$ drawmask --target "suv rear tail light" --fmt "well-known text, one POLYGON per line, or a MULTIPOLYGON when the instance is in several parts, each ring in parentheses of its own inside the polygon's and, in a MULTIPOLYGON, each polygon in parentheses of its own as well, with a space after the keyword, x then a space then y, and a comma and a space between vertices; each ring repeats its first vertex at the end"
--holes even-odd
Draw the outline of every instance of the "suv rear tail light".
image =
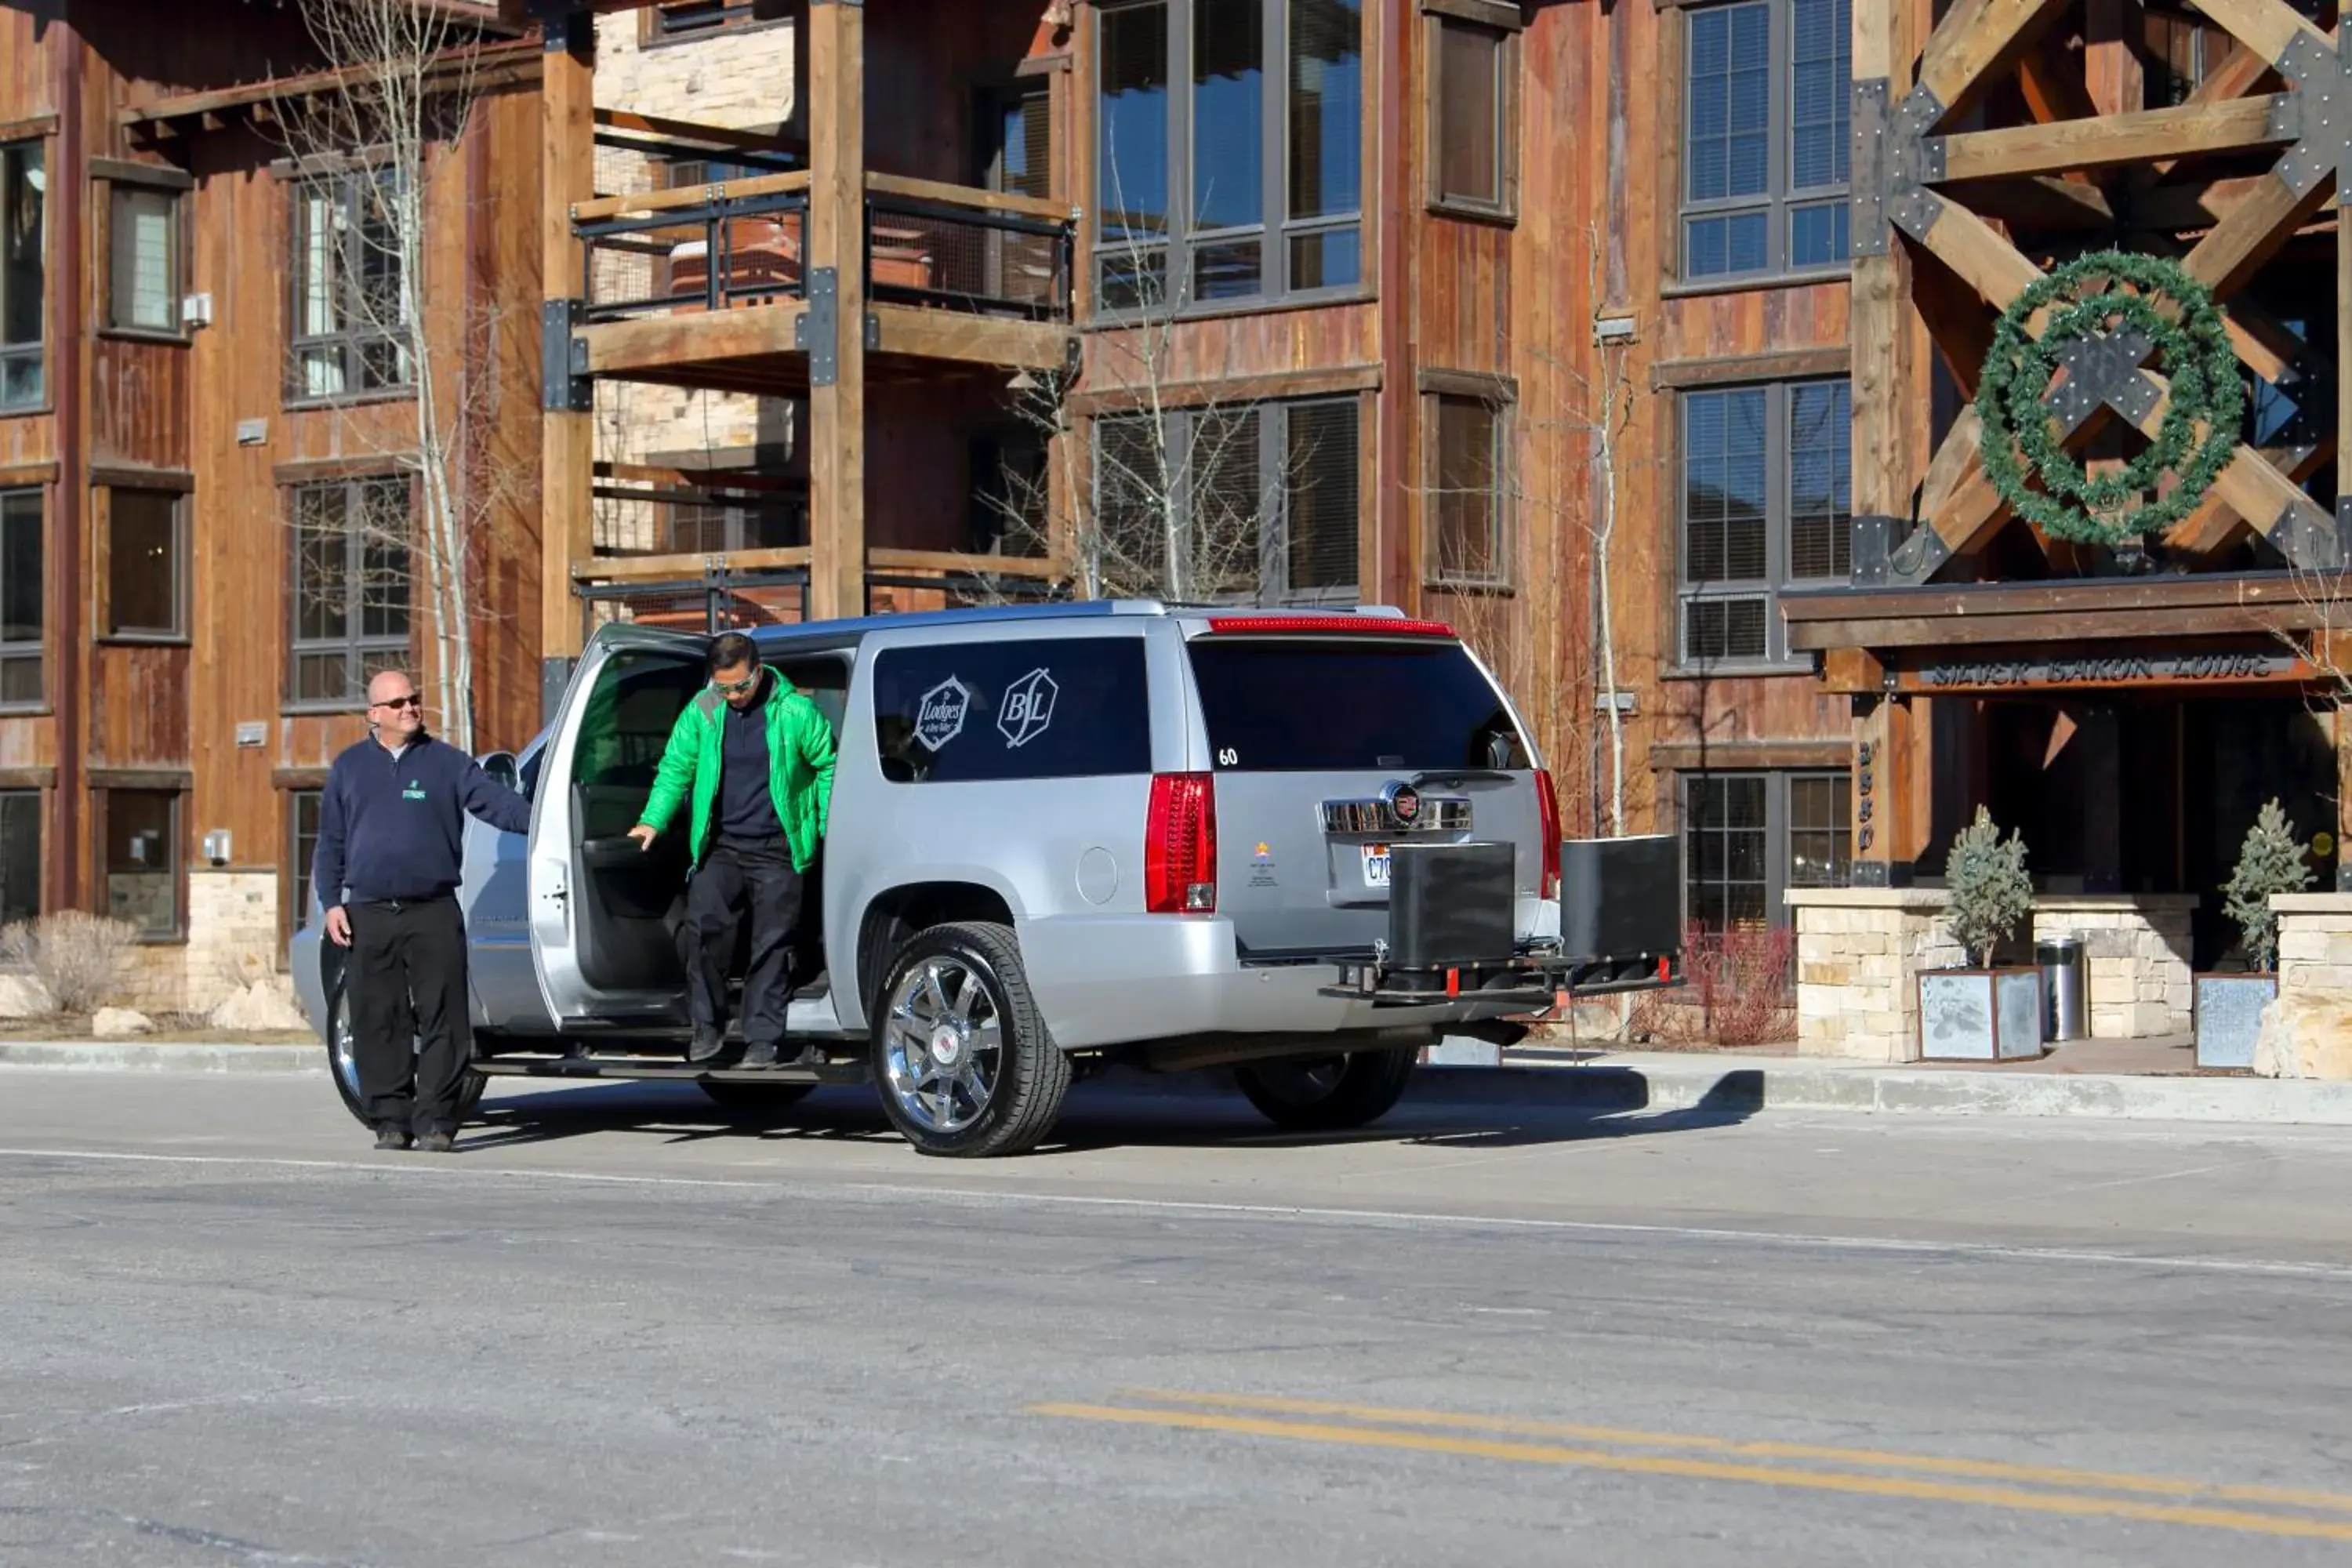
POLYGON ((1562 894, 1560 816, 1551 773, 1547 770, 1537 770, 1534 775, 1538 797, 1540 832, 1542 836, 1542 868, 1539 897, 1557 900, 1562 894))
POLYGON ((1209 773, 1158 773, 1152 780, 1145 850, 1147 909, 1153 913, 1213 913, 1216 907, 1216 837, 1213 778, 1209 773))

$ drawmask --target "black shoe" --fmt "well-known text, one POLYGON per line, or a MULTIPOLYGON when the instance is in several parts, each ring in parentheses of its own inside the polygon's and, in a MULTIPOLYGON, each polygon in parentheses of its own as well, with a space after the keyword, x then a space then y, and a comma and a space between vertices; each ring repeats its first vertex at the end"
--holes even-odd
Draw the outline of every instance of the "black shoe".
POLYGON ((750 1045, 738 1065, 741 1067, 755 1068, 774 1067, 778 1062, 778 1047, 774 1042, 750 1045))
POLYGON ((698 1026, 695 1029, 687 1055, 688 1063, 699 1065, 712 1061, 720 1055, 724 1047, 723 1036, 716 1029, 698 1026))
POLYGON ((417 1138, 417 1146, 421 1151, 428 1152, 447 1153, 454 1150, 454 1134, 445 1131, 433 1131, 423 1134, 417 1138))
POLYGON ((411 1136, 407 1131, 393 1124, 386 1123, 377 1129, 375 1149, 382 1151, 405 1151, 411 1146, 411 1136))

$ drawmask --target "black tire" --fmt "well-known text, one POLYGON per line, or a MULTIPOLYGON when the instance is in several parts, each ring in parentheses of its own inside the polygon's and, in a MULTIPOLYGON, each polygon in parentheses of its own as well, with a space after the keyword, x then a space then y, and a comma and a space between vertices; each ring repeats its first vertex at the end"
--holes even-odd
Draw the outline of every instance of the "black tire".
POLYGON ((1336 1131, 1363 1127, 1386 1114, 1399 1101, 1419 1058, 1416 1047, 1357 1051, 1326 1058, 1298 1058, 1255 1064, 1235 1068, 1239 1087, 1255 1108, 1278 1127, 1297 1131, 1336 1131))
POLYGON ((875 1089, 894 1126, 919 1152, 937 1156, 979 1158, 1027 1152, 1049 1133, 1057 1120, 1073 1075, 1068 1058, 1050 1037, 1027 983, 1013 931, 1003 924, 972 922, 929 927, 904 943, 889 962, 871 1013, 871 1064, 875 1089), (984 1005, 987 1023, 965 1029, 956 1056, 946 1066, 934 1047, 916 1043, 921 1035, 973 1025, 984 1005), (928 973, 937 975, 940 1005, 926 1018, 920 1006, 894 1012, 902 995, 922 985, 928 973), (934 1091, 937 1103, 926 1109, 920 1085, 945 1084, 934 1091), (969 977, 972 992, 966 997, 961 981, 969 977), (992 1058, 992 1077, 981 1063, 992 1058), (994 1044, 984 1043, 992 1026, 994 1044))
MULTIPOLYGON (((328 1044, 331 1077, 347 1110, 364 1126, 373 1128, 360 1094, 355 1060, 352 1055, 347 988, 338 986, 330 1001, 328 1044)), ((487 1074, 468 1069, 461 1079, 457 1113, 460 1127, 475 1118, 488 1081, 487 1074)))
POLYGON ((749 1115, 763 1115, 787 1109, 805 1098, 817 1086, 805 1083, 759 1084, 730 1081, 699 1081, 698 1086, 710 1100, 725 1110, 749 1115))

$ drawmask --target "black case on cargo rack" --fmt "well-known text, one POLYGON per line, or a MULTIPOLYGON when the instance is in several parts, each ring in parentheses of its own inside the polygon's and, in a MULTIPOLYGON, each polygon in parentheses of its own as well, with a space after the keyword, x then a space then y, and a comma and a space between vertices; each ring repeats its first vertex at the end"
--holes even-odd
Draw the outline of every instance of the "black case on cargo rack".
POLYGON ((1564 957, 1577 961, 1638 959, 1678 952, 1682 938, 1682 883, 1677 840, 1671 835, 1648 835, 1605 839, 1570 839, 1562 845, 1561 945, 1564 957))
POLYGON ((1396 971, 1423 971, 1508 963, 1516 949, 1515 846, 1509 842, 1418 843, 1401 841, 1392 844, 1387 964, 1396 971))

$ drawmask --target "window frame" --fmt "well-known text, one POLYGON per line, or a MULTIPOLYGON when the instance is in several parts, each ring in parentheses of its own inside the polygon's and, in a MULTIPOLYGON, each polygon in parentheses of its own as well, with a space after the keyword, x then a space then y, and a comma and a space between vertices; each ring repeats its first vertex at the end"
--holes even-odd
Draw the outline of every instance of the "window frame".
POLYGON ((1351 211, 1293 218, 1289 213, 1292 139, 1290 132, 1290 0, 1262 0, 1259 174, 1261 205, 1256 223, 1208 228, 1195 226, 1192 61, 1196 0, 1097 0, 1089 45, 1088 175, 1092 196, 1084 216, 1090 318, 1113 324, 1161 315, 1210 315, 1369 298, 1374 289, 1364 192, 1379 132, 1366 119, 1375 100, 1370 89, 1371 5, 1357 0, 1359 103, 1356 127, 1357 204, 1351 211), (1160 235, 1148 242, 1106 239, 1101 215, 1112 205, 1105 192, 1102 44, 1106 19, 1117 12, 1159 6, 1166 19, 1166 211, 1160 235), (1246 242, 1255 237, 1259 246, 1259 287, 1255 292, 1200 299, 1192 286, 1195 258, 1204 249, 1246 242), (1357 274, 1353 282, 1303 288, 1293 287, 1292 245, 1297 239, 1350 231, 1356 235, 1357 274), (1131 255, 1160 258, 1160 299, 1117 306, 1105 303, 1108 264, 1131 255))
POLYGON ((286 362, 283 402, 288 408, 323 407, 414 396, 416 368, 400 334, 370 329, 365 321, 365 306, 352 306, 361 290, 360 266, 368 199, 360 193, 361 181, 382 183, 398 177, 395 172, 382 164, 358 162, 303 170, 287 182, 287 268, 285 280, 286 362), (330 193, 333 209, 342 214, 343 231, 330 251, 333 258, 333 302, 342 328, 332 332, 307 333, 300 329, 306 282, 303 210, 314 193, 330 193), (305 353, 336 350, 342 387, 332 392, 312 393, 304 388, 305 353), (378 344, 390 345, 402 367, 398 380, 366 386, 366 350, 378 344))
MULTIPOLYGON (((1794 100, 1794 0, 1696 0, 1677 8, 1673 47, 1676 101, 1671 198, 1674 214, 1670 269, 1671 288, 1701 291, 1837 279, 1850 276, 1853 256, 1851 227, 1843 258, 1830 263, 1794 265, 1790 259, 1791 209, 1826 204, 1846 208, 1853 192, 1851 161, 1845 180, 1800 190, 1793 184, 1794 100), (1694 17, 1748 4, 1762 5, 1768 16, 1767 178, 1762 193, 1694 200, 1689 195, 1691 118, 1695 98, 1691 58, 1694 17), (1690 268, 1688 230, 1691 220, 1757 211, 1765 213, 1767 264, 1759 268, 1696 274, 1690 268)), ((1853 77, 1849 42, 1848 80, 1836 102, 1850 105, 1853 77)), ((1851 125, 1839 145, 1850 146, 1851 125)))
POLYGON ((106 482, 105 574, 100 582, 103 607, 97 638, 103 643, 185 645, 192 637, 191 529, 191 494, 187 489, 161 483, 106 482), (120 497, 126 493, 163 497, 170 500, 173 625, 167 628, 143 627, 124 628, 118 624, 114 584, 115 530, 120 497))
POLYGON ((100 874, 106 882, 108 913, 113 910, 111 879, 116 875, 112 857, 118 796, 151 796, 169 802, 163 868, 172 879, 171 922, 169 930, 141 928, 137 940, 143 945, 171 945, 185 942, 188 930, 185 854, 185 820, 188 792, 184 787, 142 784, 102 784, 96 792, 101 798, 97 852, 100 874))
MULTIPOLYGON (((0 215, 4 215, 7 198, 6 172, 13 161, 31 152, 31 167, 40 174, 40 184, 34 188, 40 201, 40 233, 36 244, 40 271, 36 314, 40 324, 38 338, 15 342, 0 340, 0 416, 33 415, 48 411, 54 405, 54 389, 50 384, 47 348, 51 331, 51 285, 55 282, 50 247, 53 236, 54 158, 50 158, 47 135, 34 135, 0 142, 0 215), (31 395, 13 402, 5 401, 8 365, 30 362, 35 367, 31 395)), ((0 268, 0 322, 5 322, 6 311, 5 268, 0 268)))
MULTIPOLYGON (((47 533, 48 509, 44 486, 0 487, 0 534, 4 534, 11 501, 20 504, 28 497, 40 548, 42 578, 40 637, 36 640, 0 641, 0 664, 15 661, 33 661, 38 672, 39 695, 13 700, 0 697, 0 713, 16 714, 47 712, 50 697, 47 686, 47 642, 49 622, 47 579, 50 567, 47 533)), ((5 550, 0 547, 0 575, 5 573, 5 550)), ((0 628, 0 639, 5 639, 5 628, 0 628)))
MULTIPOLYGON (((1850 887, 1852 875, 1852 770, 1827 766, 1801 768, 1735 768, 1680 771, 1675 783, 1680 907, 1685 927, 1697 922, 1693 894, 1698 885, 1691 844, 1699 826, 1694 818, 1694 786, 1708 781, 1763 781, 1765 811, 1763 886, 1766 927, 1784 927, 1790 922, 1785 898, 1791 887, 1850 887), (1796 826, 1793 817, 1794 786, 1799 781, 1835 781, 1832 797, 1844 805, 1844 881, 1798 882, 1793 876, 1796 826)), ((1817 834, 1822 829, 1808 826, 1801 831, 1817 834)), ((1725 877, 1717 880, 1728 887, 1732 883, 1725 877)))
POLYGON ((395 653, 404 661, 413 658, 416 633, 415 575, 412 551, 403 544, 402 579, 407 590, 406 631, 399 639, 364 635, 366 533, 352 519, 352 508, 362 489, 372 484, 401 483, 408 489, 412 521, 415 500, 414 479, 404 474, 376 472, 288 483, 282 487, 282 514, 288 532, 286 624, 288 637, 283 712, 356 712, 364 700, 370 656, 395 653), (345 633, 333 639, 306 638, 299 634, 302 605, 302 531, 299 511, 302 492, 331 489, 343 490, 344 571, 346 574, 345 633), (346 656, 346 690, 332 699, 300 697, 299 669, 302 658, 339 652, 346 656))
MULTIPOLYGON (((0 830, 4 830, 13 806, 17 814, 30 816, 34 838, 32 861, 34 868, 29 905, 13 911, 0 902, 0 922, 37 918, 42 913, 45 889, 44 861, 41 851, 47 824, 46 792, 38 787, 0 789, 0 830)), ((0 834, 0 866, 5 862, 5 836, 0 834)))
POLYGON ((1494 0, 1420 0, 1423 79, 1423 150, 1424 205, 1430 213, 1473 221, 1515 225, 1519 216, 1519 145, 1522 122, 1524 19, 1519 5, 1494 0), (1475 29, 1498 35, 1494 124, 1496 196, 1492 202, 1444 191, 1443 153, 1444 115, 1442 63, 1445 32, 1449 27, 1475 29))
MULTIPOLYGON (((1798 387, 1846 384, 1850 444, 1852 376, 1832 374, 1686 386, 1676 390, 1672 410, 1673 454, 1668 490, 1674 558, 1674 674, 1809 673, 1810 662, 1789 648, 1786 621, 1779 608, 1782 595, 1795 589, 1848 585, 1851 574, 1798 578, 1791 574, 1793 455, 1791 446, 1793 394, 1798 387), (1761 392, 1765 397, 1765 574, 1762 578, 1696 583, 1689 578, 1688 418, 1692 399, 1761 392), (1764 605, 1765 647, 1761 657, 1700 658, 1691 654, 1690 608, 1696 603, 1761 599, 1764 605)), ((1852 499, 1849 492, 1844 535, 1851 550, 1852 499)))
MULTIPOLYGON (((1164 411, 1162 441, 1171 469, 1164 481, 1175 499, 1183 529, 1190 530, 1192 442, 1188 423, 1205 416, 1240 412, 1257 421, 1259 513, 1258 534, 1259 575, 1255 594, 1214 595, 1214 602, 1258 605, 1355 605, 1362 602, 1363 489, 1361 472, 1365 429, 1361 397, 1352 392, 1269 400, 1232 411, 1213 405, 1177 407, 1164 411), (1290 414, 1307 407, 1345 408, 1355 424, 1355 447, 1350 462, 1357 491, 1354 583, 1294 590, 1290 584, 1291 496, 1297 487, 1284 484, 1283 474, 1288 461, 1290 414)), ((1148 425, 1153 416, 1139 409, 1098 412, 1087 422, 1087 515, 1100 527, 1103 470, 1096 457, 1101 426, 1129 420, 1148 425)))
POLYGON ((766 0, 672 0, 668 3, 644 5, 639 18, 638 41, 640 48, 674 47, 728 34, 776 26, 794 19, 791 12, 762 16, 757 14, 766 0), (687 11, 717 11, 717 19, 675 29, 666 24, 669 13, 687 11))
POLYGON ((98 331, 109 337, 181 343, 191 341, 183 308, 187 291, 189 204, 184 188, 163 180, 145 181, 115 174, 107 179, 108 192, 103 210, 105 226, 104 272, 100 284, 104 295, 98 331), (166 229, 170 247, 166 260, 165 301, 170 321, 162 326, 119 319, 124 302, 121 281, 121 247, 126 231, 121 210, 126 201, 143 199, 165 203, 168 212, 166 229))
POLYGON ((308 845, 315 855, 317 816, 323 805, 324 778, 317 782, 289 784, 281 791, 287 868, 280 891, 280 964, 285 963, 285 944, 300 927, 309 907, 311 856, 304 855, 305 837, 300 829, 304 800, 310 801, 314 816, 308 845))
POLYGON ((1423 510, 1420 570, 1424 586, 1456 591, 1507 594, 1516 591, 1517 510, 1514 501, 1517 387, 1508 378, 1424 370, 1421 376, 1421 426, 1423 510), (1444 494, 1442 422, 1448 405, 1480 406, 1491 420, 1490 486, 1488 497, 1495 570, 1485 575, 1450 572, 1441 561, 1439 507, 1444 494))

